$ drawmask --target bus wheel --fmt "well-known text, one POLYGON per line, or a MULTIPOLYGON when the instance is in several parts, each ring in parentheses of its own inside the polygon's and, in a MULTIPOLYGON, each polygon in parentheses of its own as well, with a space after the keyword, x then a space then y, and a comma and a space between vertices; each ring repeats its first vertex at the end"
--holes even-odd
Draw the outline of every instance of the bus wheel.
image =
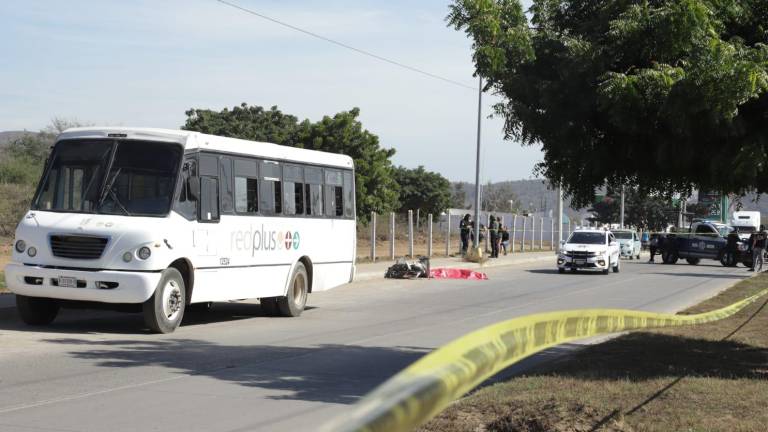
POLYGON ((184 282, 182 276, 178 270, 174 268, 167 268, 161 273, 161 277, 153 295, 143 305, 144 320, 146 325, 155 333, 171 333, 179 326, 182 320, 184 313, 186 301, 185 297, 186 293, 184 282))
POLYGON ((48 325, 55 319, 60 309, 60 305, 58 301, 48 298, 30 297, 22 295, 16 295, 16 301, 17 309, 23 322, 29 325, 48 325))
POLYGON ((302 313, 306 304, 308 292, 308 276, 304 263, 298 262, 295 267, 288 290, 287 295, 283 297, 279 297, 277 301, 281 316, 292 317, 297 317, 302 313))

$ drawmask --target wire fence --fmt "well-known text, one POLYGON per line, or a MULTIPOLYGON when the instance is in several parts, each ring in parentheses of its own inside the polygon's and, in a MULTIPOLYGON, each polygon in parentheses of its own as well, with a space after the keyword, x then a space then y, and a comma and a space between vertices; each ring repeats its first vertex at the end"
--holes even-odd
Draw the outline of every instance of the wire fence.
MULTIPOLYGON (((357 242, 357 254, 359 260, 393 260, 399 257, 434 256, 457 256, 461 254, 460 221, 468 211, 461 209, 450 209, 441 215, 423 214, 417 211, 400 214, 394 213, 380 214, 372 213, 368 225, 358 225, 357 242)), ((575 228, 568 222, 559 227, 556 218, 543 215, 526 215, 496 212, 481 212, 480 223, 484 238, 480 245, 486 252, 491 250, 490 237, 487 232, 491 213, 500 219, 500 225, 506 227, 509 232, 509 244, 508 253, 548 250, 556 250, 559 230, 564 240, 575 228)))

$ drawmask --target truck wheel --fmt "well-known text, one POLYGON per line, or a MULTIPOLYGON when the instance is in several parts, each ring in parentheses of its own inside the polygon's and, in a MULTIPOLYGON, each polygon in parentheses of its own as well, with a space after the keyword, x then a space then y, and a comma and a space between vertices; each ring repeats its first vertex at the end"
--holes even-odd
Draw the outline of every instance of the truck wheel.
POLYGON ((726 267, 732 267, 737 265, 737 261, 735 256, 736 255, 731 252, 726 252, 721 255, 720 259, 721 265, 725 266, 726 267))
POLYGON ((563 268, 558 268, 558 272, 559 274, 563 274, 565 273, 565 269, 563 268))
POLYGON ((306 304, 308 293, 308 275, 305 266, 300 261, 294 270, 288 290, 287 295, 282 297, 277 297, 277 303, 281 315, 288 317, 296 317, 300 316, 304 309, 306 304))
POLYGON ((691 265, 698 265, 700 261, 700 259, 698 258, 686 258, 686 261, 691 265))
POLYGON ((614 273, 619 273, 620 271, 620 259, 613 267, 612 269, 614 273))
POLYGON ((29 325, 47 325, 54 321, 60 309, 60 305, 58 301, 49 298, 31 297, 20 295, 16 295, 16 303, 17 309, 23 322, 29 325))
POLYGON ((609 258, 607 267, 602 271, 604 275, 608 275, 610 271, 611 265, 610 259, 609 258))
POLYGON ((159 333, 172 333, 180 324, 184 315, 186 300, 186 292, 184 282, 182 276, 178 270, 174 268, 167 268, 161 273, 161 277, 153 295, 143 305, 143 311, 145 324, 149 327, 152 332, 159 333))
POLYGON ((678 257, 676 253, 668 251, 663 251, 662 254, 662 262, 665 264, 674 264, 678 261, 678 257))

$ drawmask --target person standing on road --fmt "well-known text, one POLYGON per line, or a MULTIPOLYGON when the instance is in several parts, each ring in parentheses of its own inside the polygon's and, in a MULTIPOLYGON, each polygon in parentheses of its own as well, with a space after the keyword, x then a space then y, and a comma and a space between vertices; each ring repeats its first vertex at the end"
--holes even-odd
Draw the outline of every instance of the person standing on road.
POLYGON ((655 263, 654 258, 657 252, 659 245, 659 241, 660 241, 658 233, 654 233, 650 235, 648 246, 649 244, 650 258, 648 262, 649 263, 655 263))
POLYGON ((501 248, 503 249, 503 253, 505 256, 509 253, 508 252, 510 241, 510 234, 507 227, 506 226, 502 226, 500 233, 501 241, 501 248))
POLYGON ((460 223, 460 231, 461 255, 464 256, 466 255, 469 245, 469 240, 471 232, 472 222, 470 214, 465 214, 460 223))
POLYGON ((752 248, 753 254, 753 264, 749 271, 755 271, 759 272, 762 271, 763 264, 764 260, 763 256, 766 245, 766 238, 768 235, 765 231, 765 228, 762 224, 760 227, 760 231, 754 236, 752 248))
POLYGON ((489 233, 491 245, 491 258, 498 258, 499 246, 498 228, 499 226, 496 216, 491 215, 489 219, 489 233))

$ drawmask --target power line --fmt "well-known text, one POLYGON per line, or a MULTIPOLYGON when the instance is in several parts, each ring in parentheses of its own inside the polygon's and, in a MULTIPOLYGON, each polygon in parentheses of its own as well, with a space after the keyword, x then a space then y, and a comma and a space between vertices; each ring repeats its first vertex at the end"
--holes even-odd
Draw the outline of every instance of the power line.
POLYGON ((414 72, 458 86, 475 91, 475 88, 457 81, 414 67, 405 64, 341 42, 329 38, 299 27, 290 24, 270 17, 226 0, 214 0, 219 3, 274 23, 293 30, 355 52, 399 67, 414 72))

